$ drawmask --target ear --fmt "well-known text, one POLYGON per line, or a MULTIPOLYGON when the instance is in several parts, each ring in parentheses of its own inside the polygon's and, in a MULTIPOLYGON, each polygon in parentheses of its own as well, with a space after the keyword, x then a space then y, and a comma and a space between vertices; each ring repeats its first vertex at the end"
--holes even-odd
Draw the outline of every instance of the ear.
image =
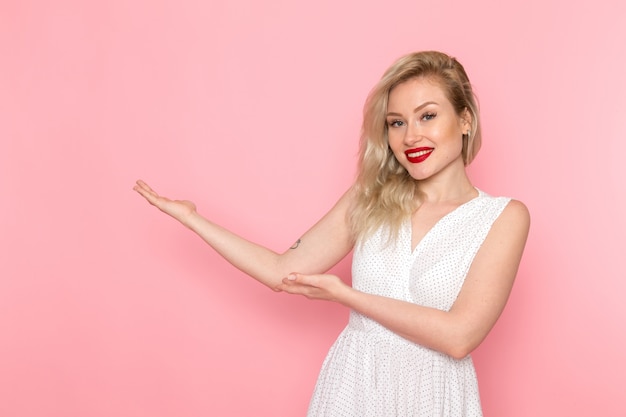
POLYGON ((460 118, 460 124, 461 128, 464 133, 465 134, 469 129, 471 131, 473 118, 471 113, 468 108, 465 108, 462 112, 460 118))

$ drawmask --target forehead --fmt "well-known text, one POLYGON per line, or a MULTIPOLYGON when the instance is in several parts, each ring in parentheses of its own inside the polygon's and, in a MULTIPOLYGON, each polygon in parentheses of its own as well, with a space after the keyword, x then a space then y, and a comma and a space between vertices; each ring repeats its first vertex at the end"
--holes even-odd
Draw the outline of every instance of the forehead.
POLYGON ((412 78, 397 85, 392 88, 389 93, 388 108, 407 105, 412 106, 417 106, 428 101, 432 101, 440 105, 451 105, 448 99, 446 92, 439 81, 431 77, 420 77, 416 78, 412 78))

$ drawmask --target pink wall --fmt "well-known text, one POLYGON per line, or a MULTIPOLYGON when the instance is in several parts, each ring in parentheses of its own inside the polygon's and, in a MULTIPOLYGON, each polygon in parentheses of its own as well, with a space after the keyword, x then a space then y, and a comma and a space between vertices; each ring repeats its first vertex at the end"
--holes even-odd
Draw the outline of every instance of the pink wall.
MULTIPOLYGON (((224 263, 192 234, 148 207, 130 188, 138 176, 168 195, 193 199, 205 215, 276 250, 283 250, 328 209, 353 178, 362 103, 371 86, 395 57, 413 50, 440 49, 457 56, 469 71, 482 105, 486 144, 470 171, 478 186, 491 193, 512 195, 528 203, 534 224, 511 301, 494 332, 475 354, 486 416, 626 415, 623 393, 626 364, 624 235, 626 67, 622 49, 626 33, 622 1, 476 1, 471 2, 396 0, 381 2, 343 1, 306 2, 237 0, 220 2, 115 0, 38 2, 31 0, 3 0, 0 9, 0 416, 303 416, 323 355, 345 322, 348 312, 336 306, 269 292, 224 263)), ((348 276, 348 260, 335 268, 337 273, 348 276)))

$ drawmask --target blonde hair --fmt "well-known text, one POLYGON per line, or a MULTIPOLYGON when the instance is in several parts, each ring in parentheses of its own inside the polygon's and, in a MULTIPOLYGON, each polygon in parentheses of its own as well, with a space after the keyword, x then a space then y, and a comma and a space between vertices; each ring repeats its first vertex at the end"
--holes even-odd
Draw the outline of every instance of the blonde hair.
POLYGON ((349 218, 354 238, 359 241, 381 227, 388 227, 389 238, 394 238, 402 223, 419 205, 417 183, 398 162, 389 147, 386 117, 389 93, 395 86, 411 79, 424 77, 436 82, 440 85, 459 117, 468 111, 471 116, 471 135, 463 135, 462 157, 465 165, 471 163, 480 148, 481 136, 478 106, 468 77, 462 65, 454 58, 438 51, 425 51, 410 54, 400 58, 390 67, 370 93, 365 103, 360 144, 359 169, 353 191, 356 197, 349 218))

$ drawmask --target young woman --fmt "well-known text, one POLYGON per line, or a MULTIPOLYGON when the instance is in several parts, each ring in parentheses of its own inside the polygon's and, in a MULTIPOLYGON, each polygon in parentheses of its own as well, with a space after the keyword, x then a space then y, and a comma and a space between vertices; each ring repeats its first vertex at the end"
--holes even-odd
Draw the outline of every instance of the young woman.
POLYGON ((513 284, 528 233, 529 213, 521 202, 503 197, 493 197, 472 186, 465 169, 480 149, 481 135, 478 109, 466 72, 457 60, 437 51, 408 54, 390 67, 372 91, 365 105, 358 178, 331 210, 290 248, 279 254, 241 238, 202 217, 190 201, 174 201, 157 194, 144 182, 138 181, 134 189, 150 203, 191 229, 230 263, 273 290, 341 303, 351 310, 349 323, 332 347, 322 368, 309 408, 309 416, 380 416, 482 416, 475 371, 469 354, 482 342, 501 314, 513 284), (324 273, 354 248, 351 288, 336 276, 324 273))

